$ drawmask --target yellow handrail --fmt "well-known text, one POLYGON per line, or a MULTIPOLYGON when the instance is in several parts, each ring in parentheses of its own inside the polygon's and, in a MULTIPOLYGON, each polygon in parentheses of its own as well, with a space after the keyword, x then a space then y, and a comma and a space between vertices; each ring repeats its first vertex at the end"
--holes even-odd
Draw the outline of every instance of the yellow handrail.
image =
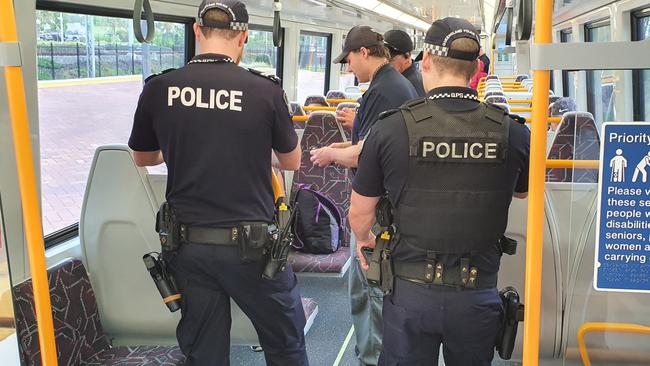
POLYGON ((336 111, 336 108, 338 107, 320 106, 304 106, 303 109, 305 111, 336 111))
MULTIPOLYGON (((27 110, 22 71, 22 67, 4 66, 4 75, 6 84, 10 117, 12 129, 24 223, 25 234, 32 282, 39 342, 40 346, 42 363, 46 366, 57 366, 57 354, 54 333, 50 295, 46 267, 42 226, 36 182, 28 122, 27 110)), ((18 42, 16 23, 12 0, 0 0, 0 42, 18 42)))
POLYGON ((329 103, 357 103, 357 100, 355 99, 327 99, 325 100, 329 103))
POLYGON ((633 333, 650 335, 650 327, 634 324, 616 323, 586 322, 578 329, 577 336, 578 344, 581 357, 584 366, 591 366, 584 339, 586 334, 590 332, 610 332, 633 333))
POLYGON ((292 121, 295 122, 304 122, 308 121, 309 117, 310 116, 303 115, 305 116, 292 116, 292 121))
POLYGON ((272 186, 274 194, 274 202, 277 202, 279 197, 285 197, 284 187, 282 187, 282 185, 278 176, 276 172, 272 168, 272 186))
MULTIPOLYGON (((560 123, 561 121, 561 117, 546 117, 545 123, 560 123)), ((531 123, 536 119, 533 117, 527 117, 526 120, 527 123, 531 123)), ((532 143, 532 135, 531 137, 531 145, 532 143)), ((545 127, 544 126, 546 132, 546 125, 545 127)))
POLYGON ((532 112, 532 107, 510 107, 510 112, 532 112))
MULTIPOLYGON (((526 308, 523 325, 524 329, 523 366, 538 366, 539 360, 541 286, 543 243, 544 204, 544 193, 546 162, 547 114, 550 83, 550 75, 548 70, 534 70, 533 75, 533 106, 531 132, 528 210, 525 273, 525 300, 526 308)), ((536 0, 535 5, 535 45, 552 43, 552 18, 553 0, 536 0)))
POLYGON ((568 160, 550 159, 546 161, 546 169, 559 169, 563 168, 570 169, 598 169, 600 164, 600 160, 568 160))

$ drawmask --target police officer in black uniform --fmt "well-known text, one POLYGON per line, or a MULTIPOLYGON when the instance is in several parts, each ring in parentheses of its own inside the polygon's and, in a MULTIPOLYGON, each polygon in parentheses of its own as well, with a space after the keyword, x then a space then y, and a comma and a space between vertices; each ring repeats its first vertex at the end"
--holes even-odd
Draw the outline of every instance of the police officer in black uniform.
MULTIPOLYGON (((407 104, 396 110, 384 113, 367 138, 360 156, 359 167, 354 179, 350 211, 350 223, 357 237, 358 247, 375 247, 375 252, 385 243, 388 250, 382 252, 382 276, 395 276, 389 281, 381 280, 390 295, 384 298, 384 340, 379 365, 436 365, 441 342, 446 366, 490 365, 503 317, 503 306, 496 287, 509 206, 513 197, 524 198, 527 194, 530 133, 524 125, 511 119, 503 110, 479 102, 476 91, 466 87, 476 68, 480 41, 469 22, 454 17, 435 21, 426 34, 422 70, 427 97, 407 104), (385 234, 375 239, 370 229, 375 221, 375 207, 385 193, 393 212, 385 234)), ((374 252, 369 262, 374 265, 374 252)), ((368 268, 364 259, 361 266, 368 268)))
POLYGON ((414 46, 411 38, 404 30, 389 30, 384 35, 384 42, 390 53, 390 61, 391 65, 413 84, 419 97, 424 97, 425 95, 421 74, 415 67, 411 56, 414 46))
POLYGON ((248 15, 245 5, 237 0, 204 0, 200 6, 194 31, 201 53, 193 58, 185 67, 150 78, 146 83, 140 97, 129 142, 137 165, 144 166, 166 163, 168 170, 166 198, 180 226, 180 248, 166 256, 182 296, 182 317, 177 329, 178 342, 187 359, 186 365, 228 365, 230 345, 230 297, 234 300, 251 320, 257 331, 268 365, 308 365, 304 335, 305 318, 295 276, 289 267, 271 280, 263 279, 258 243, 265 242, 267 233, 258 230, 273 221, 274 199, 271 178, 271 156, 273 150, 282 169, 297 170, 300 162, 300 150, 284 94, 277 79, 238 66, 248 35, 248 15))

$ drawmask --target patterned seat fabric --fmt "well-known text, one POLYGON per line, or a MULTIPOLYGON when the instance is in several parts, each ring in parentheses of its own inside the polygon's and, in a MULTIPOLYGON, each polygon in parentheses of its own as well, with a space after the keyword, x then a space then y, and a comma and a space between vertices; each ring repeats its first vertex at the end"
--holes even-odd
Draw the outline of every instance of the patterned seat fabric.
MULTIPOLYGON (((310 150, 330 145, 331 143, 343 142, 342 128, 336 121, 334 113, 318 111, 311 114, 303 135, 301 142, 302 156, 300 169, 295 173, 292 192, 297 192, 297 186, 303 184, 310 185, 312 189, 317 190, 334 202, 341 211, 344 229, 343 246, 349 246, 350 230, 347 218, 350 196, 350 181, 348 177, 348 169, 332 165, 323 168, 313 165, 310 160, 310 150)), ((340 254, 338 252, 330 255, 320 255, 316 256, 300 253, 291 256, 291 262, 297 272, 304 268, 324 268, 316 262, 323 260, 330 261, 326 257, 333 256, 337 259, 340 254), (303 259, 311 263, 304 263, 303 259)))
POLYGON ((490 103, 497 104, 497 103, 508 104, 506 97, 496 95, 495 97, 494 95, 492 96, 486 97, 485 101, 486 103, 490 103))
MULTIPOLYGON (((84 266, 79 260, 68 260, 48 270, 48 279, 52 305, 54 329, 58 355, 58 364, 62 366, 73 366, 89 364, 98 365, 175 365, 184 360, 178 347, 136 347, 132 348, 122 347, 111 348, 110 343, 101 325, 95 295, 84 266), (111 360, 104 363, 96 363, 100 360, 111 360), (157 360, 165 360, 166 363, 157 363, 157 360), (164 356, 173 354, 175 358, 164 356)), ((28 365, 41 365, 32 284, 30 279, 14 287, 17 330, 22 359, 28 365)))
POLYGON ((518 82, 522 82, 522 81, 530 78, 529 75, 523 74, 517 76, 515 81, 518 82))
POLYGON ((99 366, 103 365, 112 366, 169 366, 182 365, 185 359, 179 347, 149 346, 138 346, 130 347, 118 347, 109 349, 104 351, 87 362, 82 363, 88 366, 99 366))
POLYGON ((305 112, 302 107, 298 102, 290 102, 289 108, 290 106, 290 112, 292 116, 296 116, 305 115, 305 112))
MULTIPOLYGON (((326 97, 328 99, 347 99, 346 93, 340 90, 331 90, 327 92, 326 97)), ((336 106, 340 103, 329 103, 333 106, 336 106)))
POLYGON ((499 80, 498 76, 494 75, 489 75, 486 77, 486 81, 489 80, 499 80))
POLYGON ((304 105, 307 106, 312 105, 325 106, 329 106, 329 105, 326 100, 325 96, 319 95, 311 95, 306 98, 304 105))
POLYGON ((489 91, 485 93, 485 98, 492 96, 504 96, 503 91, 489 91))
POLYGON ((327 255, 306 253, 294 251, 290 254, 288 261, 291 265, 294 272, 329 273, 341 273, 351 256, 350 247, 341 247, 337 252, 327 255))
MULTIPOLYGON (((548 155, 548 159, 577 160, 599 160, 600 146, 600 138, 593 117, 590 113, 582 112, 569 112, 564 115, 554 139, 548 155)), ((594 169, 575 169, 562 168, 558 169, 546 169, 546 182, 552 182, 598 183, 598 170, 594 169)))
MULTIPOLYGON (((345 102, 346 103, 341 103, 337 105, 337 111, 343 108, 351 108, 358 109, 358 108, 360 104, 359 103, 345 102)), ((343 128, 346 140, 350 141, 351 139, 351 129, 345 128, 346 127, 343 128)))

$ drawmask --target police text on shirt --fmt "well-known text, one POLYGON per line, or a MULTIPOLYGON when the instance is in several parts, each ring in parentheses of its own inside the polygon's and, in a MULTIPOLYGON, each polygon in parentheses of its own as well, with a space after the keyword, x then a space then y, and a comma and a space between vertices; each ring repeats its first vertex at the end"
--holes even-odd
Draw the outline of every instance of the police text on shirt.
POLYGON ((172 107, 178 100, 183 106, 190 107, 194 106, 198 108, 211 109, 217 108, 221 110, 228 109, 232 111, 242 111, 241 105, 243 92, 238 90, 220 90, 210 89, 205 94, 202 88, 181 87, 171 86, 168 89, 168 106, 172 107))

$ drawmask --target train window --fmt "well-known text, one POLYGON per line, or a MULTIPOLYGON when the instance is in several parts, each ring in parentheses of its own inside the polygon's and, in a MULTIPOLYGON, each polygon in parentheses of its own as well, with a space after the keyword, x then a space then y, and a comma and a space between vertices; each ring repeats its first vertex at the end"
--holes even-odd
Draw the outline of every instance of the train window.
POLYGON ((279 48, 280 53, 273 43, 273 34, 271 28, 253 25, 249 31, 249 39, 245 46, 244 53, 240 65, 244 67, 251 68, 270 74, 282 77, 282 48, 279 48))
MULTIPOLYGON (((348 68, 347 64, 340 64, 339 84, 338 89, 341 90, 345 90, 346 87, 351 86, 357 85, 358 83, 354 74, 348 68)), ((343 35, 342 44, 344 44, 346 35, 343 35)))
MULTIPOLYGON (((576 72, 563 70, 562 73, 563 95, 566 97, 570 97, 576 100, 576 95, 575 82, 576 72)), ((560 39, 561 43, 571 43, 573 40, 573 35, 571 29, 562 30, 560 34, 560 39)))
MULTIPOLYGON (((650 93, 650 70, 634 70, 634 115, 636 120, 650 121, 650 93)), ((632 19, 633 41, 638 41, 648 39, 650 39, 650 8, 640 11, 633 14, 632 19)))
POLYGON ((48 246, 75 230, 80 217, 82 202, 87 179, 95 150, 100 145, 127 142, 131 130, 133 115, 142 86, 143 78, 165 69, 182 67, 193 52, 193 37, 189 37, 193 20, 189 18, 156 18, 156 37, 150 45, 140 44, 134 39, 131 13, 93 8, 81 8, 82 13, 67 12, 64 5, 60 8, 42 8, 36 12, 38 59, 38 95, 43 229, 48 246))
MULTIPOLYGON (((616 79, 612 70, 591 70, 587 72, 587 103, 588 111, 593 114, 598 123, 616 120, 615 100, 616 90, 616 79)), ((585 42, 609 42, 611 39, 611 27, 608 21, 592 23, 585 25, 585 42)))
POLYGON ((325 94, 329 88, 329 80, 331 51, 331 35, 320 33, 301 31, 299 42, 299 61, 297 98, 299 102, 304 102, 307 96, 317 94, 325 94))

